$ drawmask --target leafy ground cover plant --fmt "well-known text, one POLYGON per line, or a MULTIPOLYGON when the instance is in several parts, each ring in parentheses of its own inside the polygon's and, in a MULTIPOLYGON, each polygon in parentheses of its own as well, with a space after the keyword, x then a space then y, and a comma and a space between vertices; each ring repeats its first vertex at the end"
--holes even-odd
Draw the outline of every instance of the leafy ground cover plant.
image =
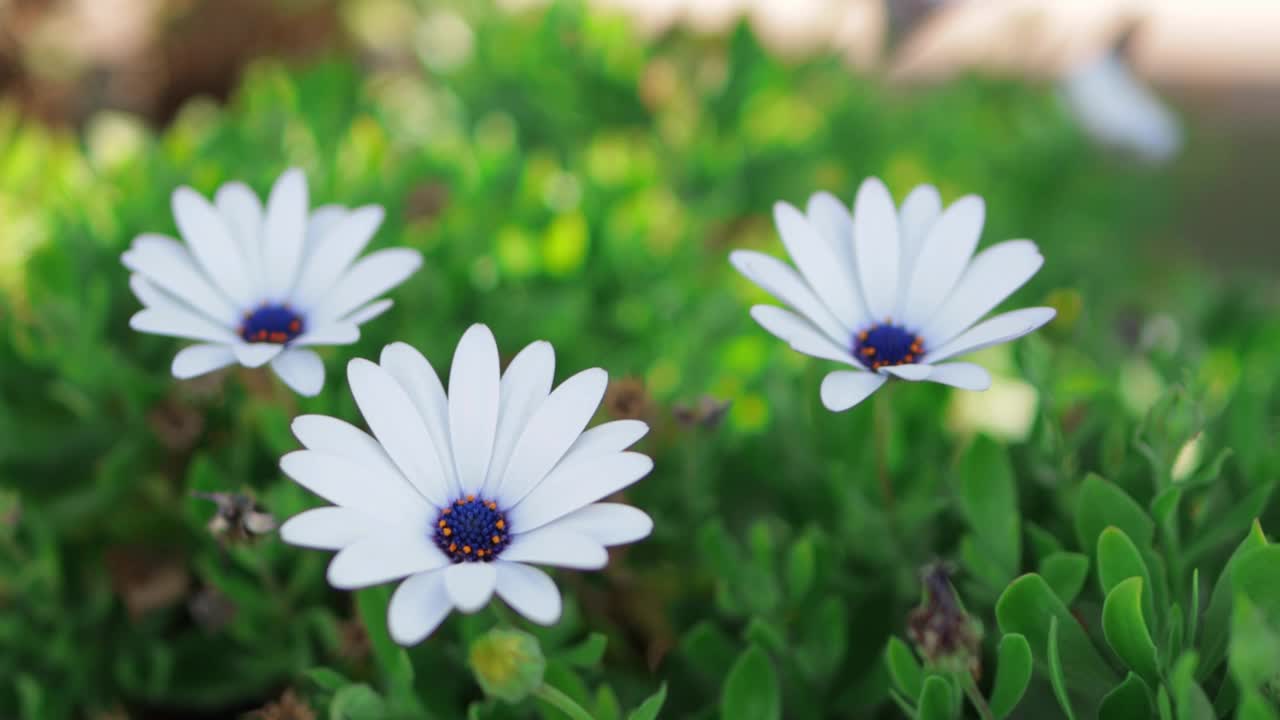
POLYGON ((972 79, 937 91, 901 95, 852 77, 833 60, 791 65, 766 56, 745 31, 719 41, 675 36, 645 45, 617 19, 559 6, 514 18, 475 10, 473 57, 448 72, 364 68, 343 59, 302 70, 256 65, 226 108, 195 101, 159 133, 104 115, 79 139, 0 114, 0 716, 22 718, 208 716, 305 710, 321 717, 561 718, 566 697, 595 718, 791 718, 995 715, 1027 718, 1151 711, 1157 717, 1269 716, 1274 701, 1276 608, 1271 490, 1280 329, 1258 278, 1219 279, 1176 257, 1166 239, 1177 191, 1153 172, 1111 161, 1088 146, 1046 91, 972 79), (302 399, 261 371, 237 369, 182 383, 168 377, 173 343, 128 329, 137 306, 117 258, 141 231, 171 232, 170 190, 185 183, 208 196, 225 181, 242 178, 260 196, 291 166, 305 170, 314 204, 383 205, 387 215, 369 249, 410 246, 425 263, 355 345, 322 351, 328 375, 399 340, 443 364, 464 328, 483 319, 512 348, 546 338, 563 368, 606 367, 614 378, 602 416, 645 419, 653 429, 638 447, 656 467, 625 499, 655 518, 654 534, 593 577, 561 576, 564 618, 550 629, 525 625, 500 609, 449 618, 425 643, 405 651, 386 630, 389 587, 337 593, 324 583, 324 557, 284 545, 269 528, 317 502, 279 473, 277 458, 299 448, 288 426, 301 413, 358 418, 340 382, 302 399), (994 386, 979 398, 924 384, 882 388, 888 403, 833 416, 818 403, 819 369, 757 329, 742 308, 768 299, 726 263, 732 247, 777 252, 769 208, 825 188, 846 201, 873 174, 898 196, 922 181, 937 184, 945 201, 978 192, 990 207, 983 241, 1029 236, 1047 261, 1009 306, 1052 305, 1059 317, 1039 334, 982 356, 994 386), (960 656, 923 639, 961 617, 960 656), (942 559, 948 572, 923 584, 920 569, 942 559))

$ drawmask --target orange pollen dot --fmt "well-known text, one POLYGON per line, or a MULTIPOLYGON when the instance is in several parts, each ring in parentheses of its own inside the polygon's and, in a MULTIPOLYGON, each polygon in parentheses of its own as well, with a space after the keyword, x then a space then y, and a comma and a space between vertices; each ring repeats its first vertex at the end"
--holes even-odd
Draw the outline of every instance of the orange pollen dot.
POLYGON ((442 530, 442 534, 446 536, 447 537, 451 536, 452 532, 451 528, 446 527, 442 530))
POLYGON ((868 335, 868 331, 862 331, 858 333, 857 338, 859 342, 863 342, 867 339, 868 335))
POLYGON ((505 528, 505 524, 504 520, 499 519, 495 524, 496 528, 500 530, 505 528))
POLYGON ((452 512, 452 508, 447 508, 443 509, 442 514, 447 515, 451 513, 452 512))
POLYGON ((438 526, 442 528, 446 527, 448 522, 442 519, 438 522, 438 526))
POLYGON ((477 556, 479 557, 483 557, 485 553, 486 552, 482 549, 478 549, 480 550, 477 550, 477 556))
POLYGON ((457 548, 457 547, 456 543, 450 543, 449 548, 450 552, 455 552, 457 548))
POLYGON ((870 357, 876 355, 876 348, 872 347, 866 347, 861 350, 861 353, 865 356, 870 357))
POLYGON ((475 496, 473 495, 468 495, 467 494, 466 499, 467 502, 471 502, 475 500, 475 496))
POLYGON ((466 554, 470 554, 472 550, 470 546, 464 546, 463 549, 463 553, 466 554))
POLYGON ((492 536, 491 541, 494 544, 498 544, 501 540, 500 536, 496 535, 492 536))
POLYGON ((492 502, 492 501, 487 504, 487 507, 491 510, 496 510, 497 504, 496 506, 496 502, 492 502))

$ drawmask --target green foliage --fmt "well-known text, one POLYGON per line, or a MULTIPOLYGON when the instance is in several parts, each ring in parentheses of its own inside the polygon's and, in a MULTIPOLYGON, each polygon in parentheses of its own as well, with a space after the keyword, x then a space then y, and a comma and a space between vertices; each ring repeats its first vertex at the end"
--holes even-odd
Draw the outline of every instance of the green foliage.
POLYGON ((289 687, 322 718, 555 718, 564 714, 542 701, 509 705, 484 696, 466 669, 467 648, 508 617, 501 609, 450 618, 422 645, 401 650, 385 634, 386 586, 347 594, 327 587, 325 554, 286 546, 273 536, 232 544, 205 529, 214 509, 189 491, 248 492, 280 520, 317 503, 278 473, 278 457, 295 448, 288 421, 302 412, 358 419, 340 370, 400 339, 443 363, 467 324, 489 322, 506 355, 540 337, 555 344, 560 377, 593 365, 644 381, 653 431, 641 446, 657 467, 627 498, 656 518, 655 534, 592 576, 556 572, 566 611, 555 628, 526 627, 546 654, 545 684, 602 720, 677 718, 975 717, 985 704, 994 717, 1189 718, 1276 718, 1279 629, 1274 552, 1261 527, 1275 527, 1275 408, 1280 405, 1280 316, 1265 302, 1273 277, 1221 278, 1186 261, 1169 241, 1170 212, 1183 200, 1160 172, 1114 161, 1088 145, 1049 91, 981 79, 905 94, 853 75, 833 57, 792 64, 768 56, 742 28, 719 40, 673 34, 646 44, 618 19, 563 4, 516 16, 465 6, 475 42, 471 61, 451 72, 363 67, 346 59, 292 71, 268 62, 251 68, 226 108, 194 101, 164 130, 134 127, 109 142, 41 128, 0 107, 0 657, 0 718, 226 716, 273 702, 289 687), (735 246, 782 253, 768 216, 772 204, 826 189, 847 200, 870 174, 882 176, 900 199, 914 183, 935 182, 948 202, 973 191, 987 199, 983 246, 1014 236, 1035 239, 1046 266, 1009 304, 1053 303, 1062 313, 1044 332, 981 355, 998 385, 983 395, 916 383, 893 388, 891 417, 866 406, 833 416, 817 402, 824 362, 799 356, 752 324, 746 308, 767 298, 731 271, 725 257, 735 246), (299 399, 259 372, 237 371, 176 383, 167 371, 181 342, 131 332, 127 319, 137 308, 118 256, 140 232, 174 232, 169 194, 184 183, 206 193, 235 178, 263 193, 286 166, 305 168, 315 203, 384 204, 388 216, 373 245, 416 247, 428 261, 354 346, 324 350, 329 380, 318 398, 299 399), (964 612, 988 629, 973 672, 932 667, 897 638, 920 597, 918 568, 941 557, 952 562, 964 612), (722 424, 688 426, 670 411, 708 395, 733 401, 722 424), (1009 395, 1035 400, 1021 413, 1009 395))

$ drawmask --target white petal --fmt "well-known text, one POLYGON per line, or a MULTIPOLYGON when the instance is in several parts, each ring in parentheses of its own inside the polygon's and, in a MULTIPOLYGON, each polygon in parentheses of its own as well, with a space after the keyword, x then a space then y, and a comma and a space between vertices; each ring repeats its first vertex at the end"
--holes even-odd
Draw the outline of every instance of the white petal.
POLYGON ((181 234, 191 250, 193 256, 208 276, 242 310, 251 306, 256 300, 250 285, 239 243, 232 234, 221 214, 203 197, 190 188, 181 187, 174 192, 172 200, 174 216, 181 234))
POLYGON ((349 508, 329 506, 308 510, 294 516, 285 522, 279 530, 282 540, 292 545, 325 550, 339 550, 365 537, 375 534, 381 527, 378 522, 365 513, 349 508))
POLYGON ((483 486, 493 453, 494 439, 498 422, 500 369, 497 345, 492 332, 484 324, 474 324, 464 334, 456 348, 450 372, 448 395, 451 443, 458 480, 463 494, 473 494, 483 486))
POLYGON ((856 287, 847 279, 842 271, 841 260, 828 240, 822 237, 817 230, 800 211, 787 203, 779 202, 774 205, 774 218, 784 245, 809 286, 838 320, 845 329, 852 329, 865 322, 866 317, 861 302, 856 296, 856 287))
POLYGON ((904 364, 895 366, 888 366, 880 368, 879 372, 895 376, 901 379, 911 381, 921 381, 929 378, 932 371, 932 366, 924 364, 904 364))
POLYGON ((263 229, 263 262, 267 295, 272 301, 282 302, 286 300, 295 284, 301 260, 307 220, 308 192, 305 176, 301 170, 294 168, 283 173, 274 184, 268 199, 263 229))
POLYGON ((953 289, 965 270, 978 242, 985 218, 985 204, 978 196, 965 196, 949 206, 928 233, 913 272, 899 320, 908 327, 918 327, 933 316, 953 289))
POLYGON ((271 366, 282 381, 295 391, 304 396, 309 397, 317 395, 323 387, 325 375, 324 365, 318 354, 309 350, 286 350, 271 361, 271 366))
POLYGON ((811 196, 806 207, 806 213, 811 224, 830 245, 834 254, 839 260, 839 269, 843 282, 852 289, 850 294, 857 306, 857 316, 854 327, 860 326, 869 320, 862 305, 861 293, 857 288, 858 281, 853 246, 853 224, 849 209, 833 195, 827 192, 817 192, 811 196))
POLYGON ((327 236, 329 230, 346 216, 349 210, 345 207, 335 204, 327 204, 313 208, 308 219, 306 233, 306 247, 310 250, 318 249, 320 241, 327 236))
MULTIPOLYGON (((227 298, 223 293, 212 285, 202 271, 196 266, 187 249, 175 240, 159 235, 148 234, 137 237, 130 250, 122 254, 122 263, 131 270, 144 276, 150 283, 189 305, 195 310, 217 323, 228 326, 236 325, 242 320, 242 314, 227 298)), ((140 295, 139 299, 146 304, 152 304, 140 295)), ((154 300, 156 296, 151 293, 150 298, 154 300)))
POLYGON ((395 464, 424 497, 439 507, 447 506, 452 485, 448 471, 441 463, 426 425, 405 391, 386 370, 371 362, 357 358, 348 364, 348 378, 353 395, 362 414, 373 433, 395 464))
POLYGON ((384 218, 383 208, 376 206, 365 206, 346 214, 326 231, 324 235, 306 255, 292 297, 295 304, 303 308, 313 307, 334 287, 341 276, 366 247, 384 218))
POLYGON ((864 299, 870 316, 878 322, 891 317, 895 309, 898 287, 900 245, 898 221, 894 202, 886 186, 878 178, 867 178, 860 187, 855 201, 854 224, 855 257, 864 299))
POLYGON ((514 532, 524 533, 536 529, 585 506, 609 496, 636 482, 652 470, 653 462, 647 456, 632 452, 624 452, 584 460, 556 467, 539 486, 518 504, 508 510, 514 532))
POLYGON ((495 589, 497 573, 493 563, 473 562, 463 562, 451 566, 444 571, 446 589, 455 607, 463 613, 472 613, 478 611, 489 601, 495 589))
POLYGON ((818 331, 809 323, 798 316, 780 308, 764 305, 756 305, 751 308, 750 314, 761 326, 772 334, 788 343, 793 349, 810 356, 839 362, 861 368, 852 355, 818 331))
POLYGON ((270 361, 282 352, 283 346, 278 344, 270 343, 249 343, 237 342, 232 347, 238 362, 245 367, 255 368, 263 365, 270 361))
POLYGON ((175 306, 190 308, 188 304, 183 302, 161 290, 139 273, 130 274, 130 288, 145 308, 157 307, 168 308, 175 306))
POLYGON ((611 503, 594 503, 568 514, 556 522, 554 527, 567 529, 584 534, 607 547, 634 542, 646 538, 653 530, 653 521, 648 514, 630 505, 611 503))
POLYGON ((344 345, 351 344, 359 340, 360 332, 356 324, 349 322, 338 322, 330 321, 318 327, 306 329, 304 333, 294 340, 292 345, 296 346, 333 345, 344 345))
POLYGON ((515 447, 534 413, 543 403, 549 395, 553 380, 555 362, 554 351, 551 345, 544 341, 535 341, 520 351, 511 361, 501 379, 499 396, 501 404, 493 449, 493 456, 482 491, 486 493, 494 492, 500 485, 515 447))
POLYGON ((361 325, 383 314, 393 306, 394 302, 389 299, 384 299, 369 304, 354 311, 341 320, 342 322, 357 325, 361 325))
POLYGON ((239 343, 240 339, 232 332, 193 312, 174 308, 161 309, 149 308, 138 312, 131 317, 129 326, 140 332, 225 344, 239 343))
POLYGON ((1024 284, 1037 272, 1044 262, 1034 243, 1026 240, 1015 240, 994 245, 976 256, 943 306, 925 325, 920 334, 926 341, 926 345, 945 343, 977 321, 1024 284))
POLYGON ((853 407, 865 399, 889 379, 883 374, 852 371, 834 371, 825 376, 821 384, 820 395, 825 407, 834 412, 840 412, 853 407))
POLYGON ((730 262, 741 274, 781 301, 792 307, 834 341, 842 342, 851 337, 851 330, 843 326, 818 298, 794 269, 777 259, 754 251, 738 250, 730 253, 730 262))
POLYGON ((942 210, 941 196, 933 185, 920 185, 913 189, 904 200, 899 211, 900 237, 899 306, 904 301, 921 247, 930 228, 936 221, 942 210))
POLYGON ((452 497, 460 496, 461 489, 456 477, 450 438, 448 401, 443 387, 431 364, 419 351, 405 343, 399 342, 385 346, 380 357, 380 364, 407 394, 428 432, 432 446, 444 475, 445 492, 452 497))
POLYGON ((256 194, 242 182, 228 182, 221 186, 215 196, 214 203, 238 243, 251 291, 256 296, 265 292, 262 263, 261 237, 263 221, 263 208, 256 194))
POLYGON ((414 575, 402 582, 392 596, 388 608, 388 628, 391 639, 403 646, 414 645, 426 639, 444 620, 454 606, 445 588, 443 571, 429 571, 414 575))
POLYGON ((321 319, 342 317, 398 285, 419 269, 423 259, 419 252, 406 248, 391 248, 375 252, 359 260, 346 272, 333 289, 311 312, 311 316, 321 319))
POLYGON ((594 367, 574 375, 555 389, 533 414, 516 445, 503 479, 493 491, 505 507, 511 507, 522 499, 541 482, 577 439, 595 413, 603 397, 607 384, 607 372, 594 367))
POLYGON ((200 344, 187 347, 180 351, 173 360, 172 371, 174 377, 180 379, 187 379, 203 375, 236 362, 236 357, 230 346, 226 344, 200 344))
POLYGON ((576 569, 593 570, 602 568, 607 564, 608 554, 603 545, 584 534, 553 525, 525 533, 513 535, 509 546, 502 551, 502 560, 524 562, 576 569))
POLYGON ((328 566, 327 580, 334 588, 353 589, 375 585, 419 573, 444 567, 449 563, 448 558, 430 541, 430 532, 409 532, 397 529, 366 537, 346 547, 335 556, 328 566))
POLYGON ((983 367, 970 363, 958 362, 934 366, 931 375, 927 380, 968 390, 979 391, 987 390, 991 385, 992 379, 988 371, 983 367))
MULTIPOLYGON (((416 504, 423 504, 421 494, 401 473, 380 443, 368 434, 349 423, 324 415, 304 415, 295 419, 291 426, 294 434, 307 449, 341 457, 361 468, 358 475, 377 487, 388 503, 405 504, 413 511, 405 515, 411 524, 419 521, 436 509, 412 510, 416 504)), ((429 500, 439 508, 448 503, 441 492, 439 500, 429 500)), ((377 497, 367 499, 377 501, 377 497)), ((364 500, 355 501, 364 504, 364 500)))
POLYGON ((1044 307, 1017 310, 995 316, 973 327, 935 350, 929 350, 924 360, 928 363, 933 364, 949 358, 1013 340, 1035 330, 1050 321, 1057 314, 1055 309, 1044 307))
POLYGON ((280 461, 281 470, 300 485, 331 503, 360 511, 386 524, 399 524, 426 536, 437 514, 436 508, 431 506, 398 474, 387 473, 382 463, 362 464, 349 457, 326 451, 304 450, 287 453, 280 461))
POLYGON ((497 567, 496 588, 497 594, 511 607, 529 620, 542 625, 551 625, 559 620, 562 610, 562 600, 557 587, 548 575, 541 570, 530 566, 512 562, 497 561, 493 564, 497 567))
POLYGON ((587 430, 575 441, 560 463, 564 464, 598 456, 623 451, 638 441, 648 432, 649 428, 645 422, 633 419, 623 419, 602 424, 587 430))

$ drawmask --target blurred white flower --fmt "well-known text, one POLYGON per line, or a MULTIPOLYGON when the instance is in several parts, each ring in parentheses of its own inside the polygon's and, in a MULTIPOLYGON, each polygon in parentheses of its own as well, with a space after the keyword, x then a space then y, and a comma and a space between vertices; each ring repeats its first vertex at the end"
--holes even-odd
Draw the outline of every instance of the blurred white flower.
POLYGON ((624 451, 647 433, 647 424, 634 420, 612 421, 583 432, 604 396, 608 375, 599 368, 581 371, 553 390, 554 354, 550 344, 539 341, 524 348, 500 375, 497 345, 488 327, 474 324, 461 339, 453 358, 447 394, 431 365, 417 350, 398 342, 383 349, 380 365, 358 358, 347 367, 352 394, 373 436, 339 420, 319 415, 297 418, 292 429, 307 449, 286 455, 280 464, 287 475, 335 506, 309 510, 291 519, 280 529, 284 541, 300 546, 339 551, 328 567, 328 581, 337 588, 353 589, 406 578, 393 595, 387 613, 392 638, 405 646, 424 640, 453 609, 472 614, 486 605, 495 592, 511 607, 535 623, 552 624, 560 618, 562 601, 554 582, 533 564, 597 570, 607 563, 606 547, 636 541, 649 535, 653 523, 645 513, 630 506, 599 501, 638 481, 653 468, 648 456, 624 451))
POLYGON ((925 184, 912 190, 898 210, 885 184, 871 177, 859 188, 853 214, 831 194, 819 192, 810 198, 806 215, 787 203, 776 203, 773 214, 784 244, 799 271, 771 256, 749 250, 734 251, 729 258, 739 272, 796 311, 765 305, 754 306, 750 313, 763 327, 799 352, 852 366, 852 370, 833 371, 824 378, 820 394, 827 409, 841 412, 861 402, 892 377, 913 381, 927 380, 970 390, 986 390, 992 380, 985 368, 968 362, 943 362, 954 357, 1019 338, 1052 320, 1056 310, 1045 307, 1016 310, 977 322, 1032 277, 1044 262, 1035 244, 1025 239, 1000 243, 974 256, 985 217, 983 199, 967 195, 943 210, 938 190, 925 184))
POLYGON ((393 302, 378 297, 401 283, 422 265, 419 252, 404 248, 384 249, 357 260, 384 218, 381 206, 366 206, 352 210, 329 204, 308 213, 308 192, 304 173, 294 168, 276 181, 265 209, 247 185, 233 181, 220 187, 212 204, 190 188, 182 187, 173 193, 173 210, 183 242, 158 234, 140 234, 121 260, 133 273, 130 286, 145 308, 131 317, 130 325, 138 331, 201 341, 177 353, 171 370, 176 378, 195 377, 237 362, 249 368, 269 364, 283 381, 302 395, 317 395, 324 383, 324 366, 319 356, 307 346, 352 344, 360 337, 359 325, 387 311, 393 302))
POLYGON ((1120 51, 1113 50, 1071 69, 1061 81, 1061 92, 1066 104, 1082 128, 1100 144, 1127 151, 1152 162, 1168 161, 1177 154, 1183 143, 1182 130, 1176 117, 1134 73, 1120 51))

